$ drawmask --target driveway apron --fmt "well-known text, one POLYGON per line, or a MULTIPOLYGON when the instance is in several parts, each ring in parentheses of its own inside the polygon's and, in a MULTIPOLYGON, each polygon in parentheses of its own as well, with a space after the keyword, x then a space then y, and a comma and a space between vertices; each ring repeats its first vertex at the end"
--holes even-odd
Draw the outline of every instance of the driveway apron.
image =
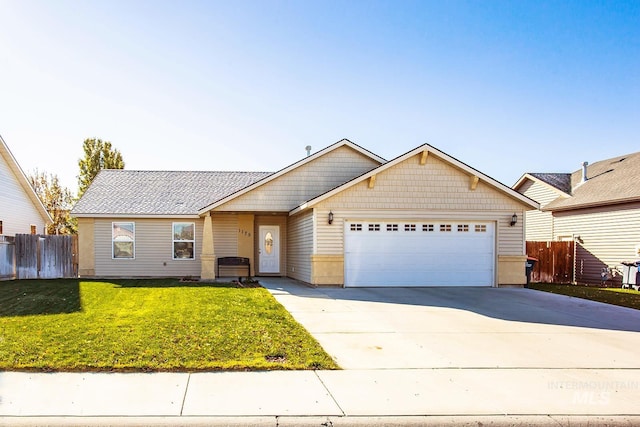
POLYGON ((319 342, 343 369, 505 368, 628 369, 638 368, 640 364, 640 311, 527 289, 465 288, 309 288, 290 279, 262 279, 263 284, 274 296, 319 342))

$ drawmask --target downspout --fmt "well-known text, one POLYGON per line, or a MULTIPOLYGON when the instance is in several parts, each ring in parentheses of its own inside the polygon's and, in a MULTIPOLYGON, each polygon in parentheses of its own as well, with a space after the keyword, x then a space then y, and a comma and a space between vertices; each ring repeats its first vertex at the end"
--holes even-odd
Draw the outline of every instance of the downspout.
POLYGON ((574 245, 573 252, 573 271, 572 284, 577 284, 576 278, 577 260, 577 246, 579 237, 574 234, 573 235, 573 241, 574 245))
POLYGON ((216 277, 215 266, 216 257, 213 236, 213 229, 211 212, 208 212, 204 217, 201 260, 201 281, 215 281, 216 277))

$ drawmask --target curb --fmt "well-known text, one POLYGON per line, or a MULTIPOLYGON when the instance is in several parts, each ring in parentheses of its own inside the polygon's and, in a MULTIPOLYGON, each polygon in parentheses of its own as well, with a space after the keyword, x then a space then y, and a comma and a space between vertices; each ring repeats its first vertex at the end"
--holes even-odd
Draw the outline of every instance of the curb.
POLYGON ((124 417, 0 417, 0 426, 25 427, 78 427, 82 426, 93 427, 121 426, 138 427, 156 426, 161 427, 310 427, 352 427, 377 426, 390 427, 413 426, 439 426, 450 427, 457 426, 472 427, 489 426, 493 427, 522 426, 541 427, 545 426, 588 427, 597 426, 628 427, 640 424, 640 415, 622 416, 574 416, 552 415, 528 415, 456 416, 447 416, 343 417, 328 416, 298 417, 289 416, 281 417, 124 417))

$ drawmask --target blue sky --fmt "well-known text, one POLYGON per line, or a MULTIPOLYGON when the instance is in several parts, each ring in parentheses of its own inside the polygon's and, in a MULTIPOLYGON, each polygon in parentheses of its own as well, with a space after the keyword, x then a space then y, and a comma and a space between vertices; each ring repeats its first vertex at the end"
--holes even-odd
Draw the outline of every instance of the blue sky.
POLYGON ((38 169, 57 174, 67 186, 75 188, 83 139, 95 136, 112 142, 123 154, 128 169, 207 170, 277 170, 304 157, 306 144, 316 151, 345 137, 389 160, 426 142, 510 186, 525 172, 567 172, 579 169, 582 161, 594 161, 640 150, 640 0, 632 1, 317 1, 56 1, 0 0, 0 132, 26 173, 38 169))

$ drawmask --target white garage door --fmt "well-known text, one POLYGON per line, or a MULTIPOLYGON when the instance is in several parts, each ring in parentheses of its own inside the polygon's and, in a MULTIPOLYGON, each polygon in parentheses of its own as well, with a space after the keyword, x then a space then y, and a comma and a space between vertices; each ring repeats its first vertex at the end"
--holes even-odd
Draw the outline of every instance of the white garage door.
POLYGON ((495 237, 494 224, 489 222, 469 222, 457 221, 393 222, 347 222, 345 233, 345 287, 367 286, 492 286, 494 282, 495 248, 495 237))

